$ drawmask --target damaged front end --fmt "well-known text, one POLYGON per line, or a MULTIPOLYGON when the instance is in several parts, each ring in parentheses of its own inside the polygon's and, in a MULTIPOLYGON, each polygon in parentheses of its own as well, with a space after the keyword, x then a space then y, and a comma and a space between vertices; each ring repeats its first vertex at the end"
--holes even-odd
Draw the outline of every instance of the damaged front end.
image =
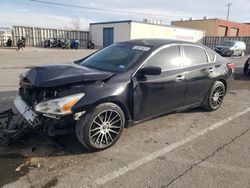
POLYGON ((78 104, 82 98, 85 98, 85 94, 87 90, 102 89, 103 85, 101 80, 108 80, 114 73, 93 69, 77 65, 45 65, 47 66, 35 67, 25 72, 20 75, 19 91, 18 95, 14 100, 14 105, 13 109, 1 113, 0 120, 1 124, 0 131, 0 144, 5 145, 18 137, 18 135, 21 135, 32 130, 51 136, 62 135, 74 132, 76 121, 85 113, 84 109, 75 110, 75 112, 71 111, 73 106, 78 104))
MULTIPOLYGON (((33 131, 47 136, 51 136, 62 135, 74 132, 74 127, 75 121, 72 114, 63 114, 59 112, 60 110, 56 109, 61 107, 58 99, 62 99, 61 94, 67 92, 67 86, 62 90, 65 92, 60 92, 60 88, 52 88, 48 89, 35 88, 24 79, 20 80, 20 86, 18 96, 14 99, 12 108, 1 113, 0 114, 0 146, 5 146, 11 143, 16 143, 18 144, 22 142, 21 138, 27 133, 33 131), (59 102, 52 106, 55 101, 59 102), (55 111, 58 110, 58 113, 55 111)), ((70 110, 70 105, 74 104, 66 104, 65 110, 70 110)))

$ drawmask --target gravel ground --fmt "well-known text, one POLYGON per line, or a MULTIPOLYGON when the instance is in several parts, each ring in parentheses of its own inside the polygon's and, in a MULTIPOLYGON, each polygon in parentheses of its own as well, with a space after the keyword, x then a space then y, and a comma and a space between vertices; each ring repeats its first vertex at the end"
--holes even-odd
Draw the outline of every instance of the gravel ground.
MULTIPOLYGON (((6 148, 0 148, 0 187, 70 187, 193 187, 250 187, 250 96, 250 78, 243 75, 242 70, 245 58, 235 58, 231 59, 236 65, 235 80, 221 108, 215 112, 208 112, 199 108, 164 116, 139 124, 124 131, 120 139, 114 146, 107 150, 90 154, 80 145, 74 135, 69 135, 56 138, 64 147, 57 147, 46 138, 33 134, 27 135, 25 146, 20 147, 12 145, 6 148)), ((93 52, 92 50, 76 50, 36 49, 28 48, 20 51, 8 49, 0 49, 0 67, 1 71, 0 78, 0 110, 8 108, 17 92, 18 86, 18 75, 27 68, 50 63, 68 63, 81 58, 93 52)))

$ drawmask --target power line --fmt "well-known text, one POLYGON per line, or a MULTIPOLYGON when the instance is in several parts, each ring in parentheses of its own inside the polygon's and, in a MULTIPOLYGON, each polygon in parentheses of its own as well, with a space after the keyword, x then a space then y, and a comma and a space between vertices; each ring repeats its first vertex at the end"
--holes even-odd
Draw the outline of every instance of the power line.
POLYGON ((154 14, 138 12, 126 11, 120 10, 116 10, 100 8, 88 7, 86 6, 76 5, 61 3, 51 2, 40 0, 30 0, 30 1, 38 3, 48 4, 52 5, 68 7, 78 8, 85 9, 101 11, 107 12, 120 13, 127 14, 138 15, 142 15, 162 17, 168 17, 166 18, 175 17, 181 17, 179 16, 172 16, 161 14, 154 14))

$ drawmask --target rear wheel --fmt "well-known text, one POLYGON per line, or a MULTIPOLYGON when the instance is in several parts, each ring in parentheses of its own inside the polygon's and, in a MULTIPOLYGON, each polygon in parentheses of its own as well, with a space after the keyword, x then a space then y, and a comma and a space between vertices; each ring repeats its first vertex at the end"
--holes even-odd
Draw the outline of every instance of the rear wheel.
POLYGON ((221 105, 223 101, 225 94, 225 85, 220 81, 216 81, 211 89, 209 94, 207 98, 203 107, 208 110, 211 111, 217 110, 221 105))
POLYGON ((114 144, 119 138, 121 134, 125 124, 125 117, 123 112, 120 107, 115 104, 111 103, 105 103, 96 107, 92 113, 90 112, 86 114, 77 122, 76 127, 76 135, 81 144, 83 144, 88 150, 93 151, 97 151, 101 150, 106 149, 114 144))

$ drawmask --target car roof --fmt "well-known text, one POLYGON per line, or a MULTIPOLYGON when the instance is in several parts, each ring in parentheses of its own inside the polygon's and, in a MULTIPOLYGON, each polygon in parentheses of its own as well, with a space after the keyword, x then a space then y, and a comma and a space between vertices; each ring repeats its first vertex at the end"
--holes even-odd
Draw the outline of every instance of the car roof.
POLYGON ((183 41, 179 40, 167 39, 135 39, 137 40, 132 40, 121 42, 120 43, 132 44, 139 45, 152 46, 157 48, 158 47, 169 44, 191 44, 195 45, 200 46, 199 44, 191 42, 183 41))

